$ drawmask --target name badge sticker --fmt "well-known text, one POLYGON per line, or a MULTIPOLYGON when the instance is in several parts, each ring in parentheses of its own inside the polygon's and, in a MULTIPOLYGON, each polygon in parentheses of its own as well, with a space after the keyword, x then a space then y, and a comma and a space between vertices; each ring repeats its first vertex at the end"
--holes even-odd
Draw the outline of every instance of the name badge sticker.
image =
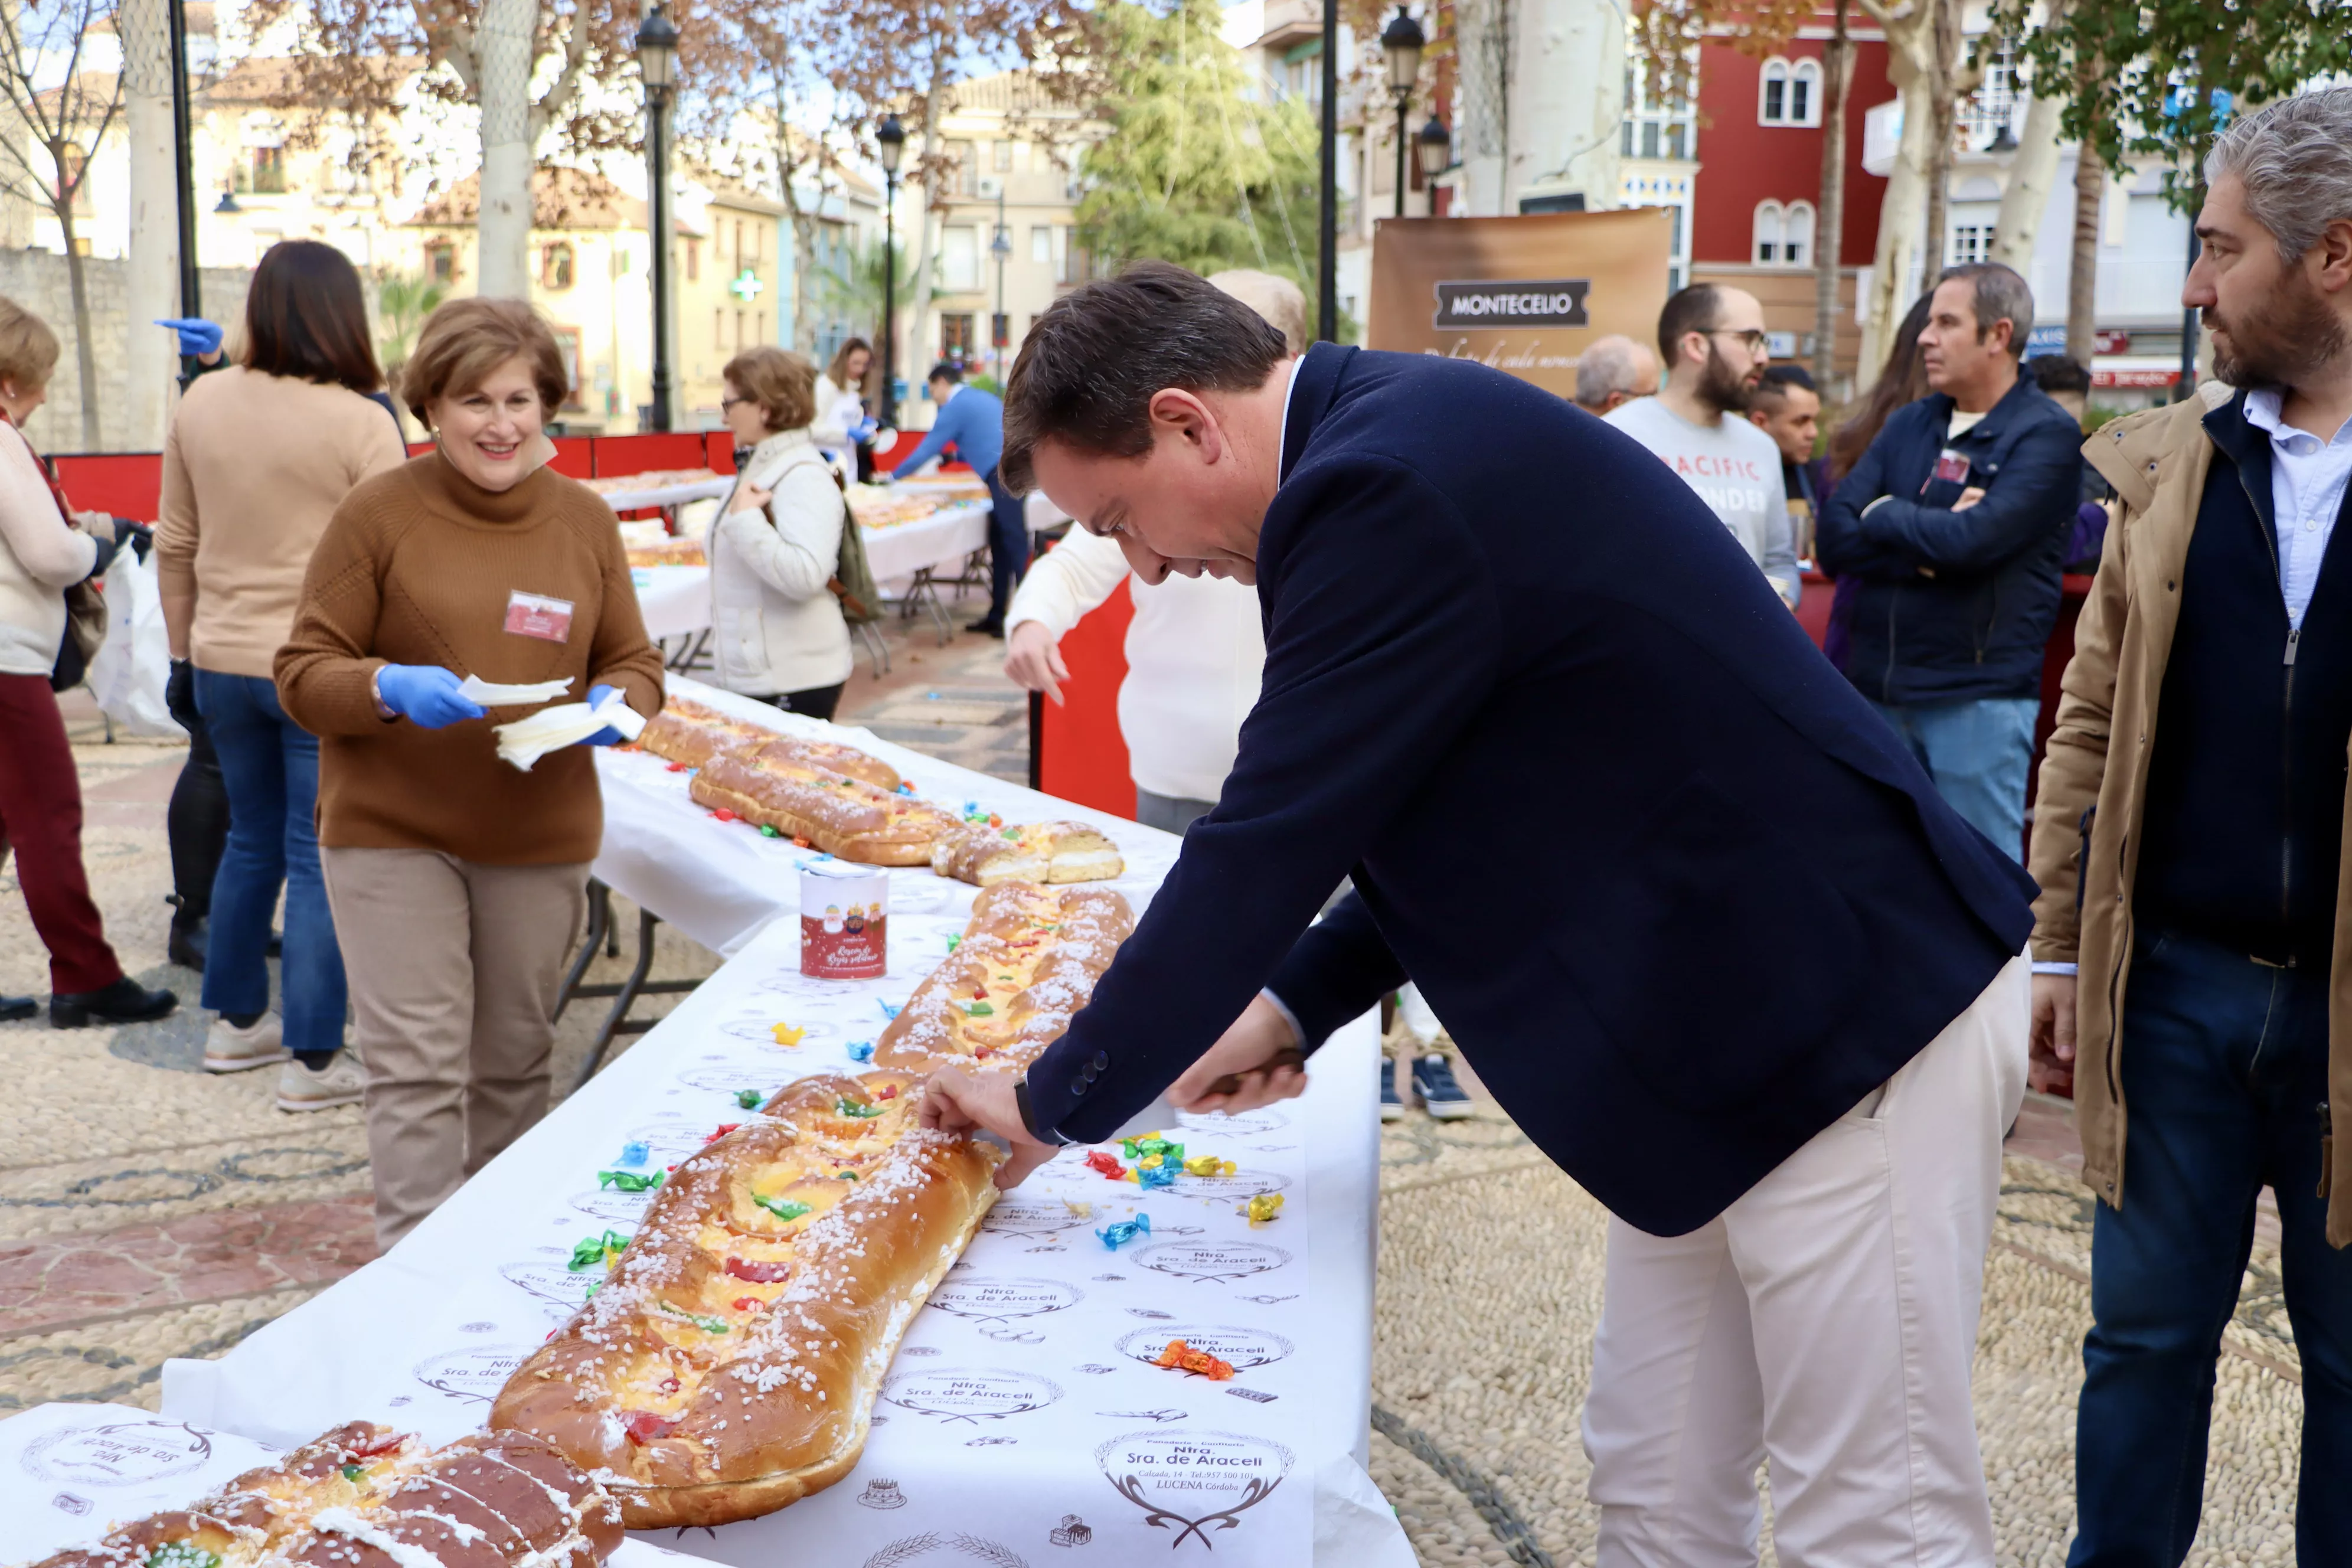
POLYGON ((1939 453, 1932 476, 1932 480, 1965 483, 1970 472, 1970 464, 1966 455, 1948 447, 1939 453))
POLYGON ((559 643, 568 643, 574 605, 571 601, 516 590, 509 595, 503 625, 504 632, 559 643))

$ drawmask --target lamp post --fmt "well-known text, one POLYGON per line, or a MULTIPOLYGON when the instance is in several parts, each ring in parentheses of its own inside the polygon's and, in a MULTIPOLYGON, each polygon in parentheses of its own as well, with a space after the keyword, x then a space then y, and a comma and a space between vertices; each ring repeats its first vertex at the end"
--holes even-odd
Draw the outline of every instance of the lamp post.
POLYGON ((895 191, 907 134, 896 114, 887 115, 875 133, 878 155, 886 178, 886 245, 884 259, 883 363, 882 421, 896 429, 898 416, 896 385, 895 333, 895 191))
POLYGON ((992 357, 993 371, 1001 387, 1004 378, 1003 352, 1009 345, 1009 325, 1004 299, 1005 266, 1013 248, 1008 227, 1004 220, 1005 195, 1000 181, 997 220, 990 248, 996 264, 996 299, 991 324, 992 357))
MULTIPOLYGON (((193 318, 202 316, 196 241, 196 208, 193 187, 191 100, 187 64, 185 0, 166 0, 169 37, 180 279, 180 316, 193 318)), ((183 373, 192 377, 197 367, 193 356, 183 356, 183 373)))
POLYGON ((646 100, 650 199, 652 310, 651 422, 654 431, 666 432, 671 429, 670 280, 671 219, 669 216, 667 115, 674 83, 678 32, 657 3, 646 14, 635 40, 646 100))
POLYGON ((1337 180, 1338 101, 1338 0, 1322 0, 1322 30, 1320 63, 1321 123, 1318 260, 1318 304, 1317 334, 1318 341, 1335 342, 1338 329, 1337 244, 1338 205, 1337 180))
MULTIPOLYGON (((1433 113, 1415 138, 1418 161, 1426 185, 1452 166, 1453 159, 1449 129, 1433 113)), ((1433 193, 1432 210, 1434 216, 1434 197, 1433 193)))
POLYGON ((1394 16, 1380 35, 1386 59, 1388 84, 1396 106, 1396 181, 1394 216, 1402 219, 1406 213, 1408 119, 1426 38, 1423 30, 1401 3, 1394 16))

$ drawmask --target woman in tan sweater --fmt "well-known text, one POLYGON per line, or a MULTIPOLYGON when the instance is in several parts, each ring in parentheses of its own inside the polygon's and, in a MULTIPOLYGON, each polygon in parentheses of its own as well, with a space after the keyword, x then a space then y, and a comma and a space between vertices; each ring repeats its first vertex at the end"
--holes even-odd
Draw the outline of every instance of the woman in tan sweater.
POLYGON ((176 696, 194 695, 194 720, 217 756, 229 803, 230 833, 211 886, 202 1005, 215 1011, 204 1058, 208 1071, 234 1072, 281 1063, 276 1101, 282 1110, 309 1110, 359 1101, 365 1079, 358 1064, 341 1051, 347 997, 343 963, 320 873, 314 820, 320 753, 317 739, 289 718, 277 697, 272 664, 289 630, 310 557, 335 509, 360 481, 398 467, 405 458, 396 422, 369 396, 381 385, 357 271, 339 249, 316 240, 285 240, 264 253, 246 298, 246 343, 238 363, 195 381, 179 405, 165 447, 155 554, 176 696), (282 884, 287 905, 281 974, 282 1021, 270 1014, 267 943, 282 884))
POLYGON ((444 304, 427 321, 403 379, 403 399, 435 434, 438 449, 358 486, 337 510, 310 562, 290 637, 275 661, 284 709, 321 741, 319 823, 325 881, 342 943, 367 1083, 366 1108, 380 1244, 387 1248, 545 1112, 555 990, 583 912, 586 869, 600 847, 603 812, 593 756, 579 747, 549 754, 526 773, 498 759, 493 727, 529 710, 480 708, 458 689, 467 675, 498 685, 570 679, 570 701, 616 690, 647 717, 662 705, 662 660, 646 636, 614 517, 597 496, 544 466, 543 419, 569 390, 561 353, 548 327, 522 301, 472 299, 444 304))

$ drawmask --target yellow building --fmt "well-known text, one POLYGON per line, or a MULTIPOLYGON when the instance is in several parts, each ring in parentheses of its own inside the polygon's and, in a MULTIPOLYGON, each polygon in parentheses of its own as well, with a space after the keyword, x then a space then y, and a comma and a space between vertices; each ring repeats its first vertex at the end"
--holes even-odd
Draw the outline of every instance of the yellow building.
POLYGON ((677 328, 674 361, 678 428, 717 428, 722 425, 720 372, 727 362, 745 347, 776 343, 783 267, 780 252, 782 205, 713 176, 680 179, 674 283, 677 328))

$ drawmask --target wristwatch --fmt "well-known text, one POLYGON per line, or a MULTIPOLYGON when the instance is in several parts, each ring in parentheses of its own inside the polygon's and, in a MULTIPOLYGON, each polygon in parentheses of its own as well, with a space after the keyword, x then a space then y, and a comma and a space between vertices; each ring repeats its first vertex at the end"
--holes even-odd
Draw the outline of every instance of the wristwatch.
POLYGON ((1033 1140, 1048 1145, 1066 1146, 1076 1142, 1050 1128, 1041 1127, 1034 1110, 1025 1074, 1015 1080, 1013 1090, 1017 1107, 1024 1127, 1033 1140))

